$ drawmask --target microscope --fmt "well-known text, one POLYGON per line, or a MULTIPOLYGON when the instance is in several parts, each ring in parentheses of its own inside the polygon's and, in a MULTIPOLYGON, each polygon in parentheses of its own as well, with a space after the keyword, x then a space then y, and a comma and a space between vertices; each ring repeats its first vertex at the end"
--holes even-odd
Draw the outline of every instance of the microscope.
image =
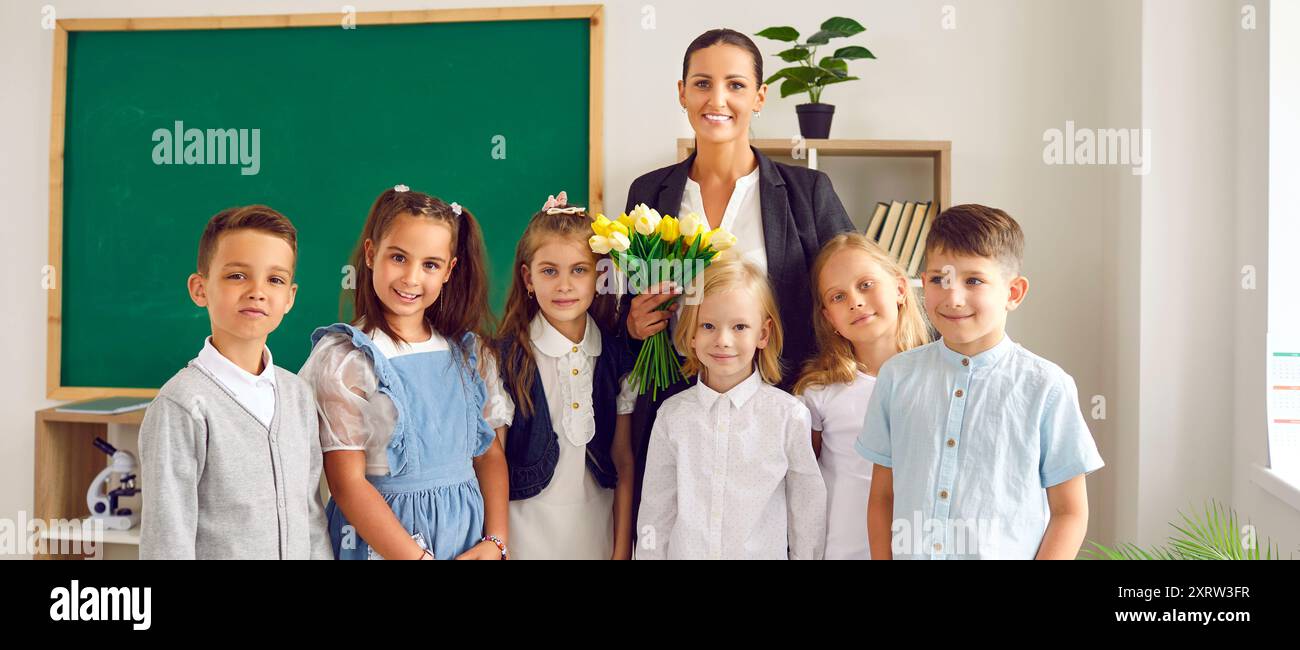
POLYGON ((93 443, 95 447, 111 457, 111 463, 99 473, 90 486, 87 492, 87 503, 90 509, 92 518, 102 520, 106 528, 116 530, 128 530, 139 524, 140 514, 117 504, 120 498, 139 494, 139 489, 135 485, 137 461, 134 455, 127 451, 120 451, 103 439, 96 437, 93 443), (118 475, 119 484, 116 488, 108 489, 114 474, 118 475))

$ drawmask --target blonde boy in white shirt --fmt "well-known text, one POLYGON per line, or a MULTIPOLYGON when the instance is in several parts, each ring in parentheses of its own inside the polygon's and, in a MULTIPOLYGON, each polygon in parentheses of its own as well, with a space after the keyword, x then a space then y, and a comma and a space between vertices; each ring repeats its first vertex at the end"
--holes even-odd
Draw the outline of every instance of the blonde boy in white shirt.
POLYGON ((638 523, 637 559, 822 559, 826 530, 826 491, 808 434, 811 424, 809 411, 799 400, 772 385, 780 381, 779 358, 782 336, 774 298, 762 272, 754 264, 731 259, 712 264, 704 273, 701 303, 684 305, 673 342, 686 357, 684 375, 700 374, 697 385, 668 399, 660 409, 650 437, 638 523))

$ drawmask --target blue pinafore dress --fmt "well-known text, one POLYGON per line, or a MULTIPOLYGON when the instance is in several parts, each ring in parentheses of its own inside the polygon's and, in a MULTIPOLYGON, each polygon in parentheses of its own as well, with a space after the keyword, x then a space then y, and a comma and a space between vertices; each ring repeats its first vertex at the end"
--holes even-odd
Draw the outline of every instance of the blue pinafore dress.
MULTIPOLYGON (((396 425, 387 448, 388 476, 366 476, 416 542, 440 559, 452 559, 480 542, 484 524, 484 502, 472 461, 487 451, 495 435, 482 416, 487 390, 477 370, 476 335, 466 333, 459 346, 469 354, 462 355, 453 343, 448 350, 407 354, 389 360, 366 334, 351 325, 337 324, 317 329, 311 336, 313 348, 327 333, 342 333, 371 359, 377 377, 378 391, 388 395, 396 406, 396 425)), ((331 497, 325 511, 335 559, 380 559, 355 531, 331 497)))

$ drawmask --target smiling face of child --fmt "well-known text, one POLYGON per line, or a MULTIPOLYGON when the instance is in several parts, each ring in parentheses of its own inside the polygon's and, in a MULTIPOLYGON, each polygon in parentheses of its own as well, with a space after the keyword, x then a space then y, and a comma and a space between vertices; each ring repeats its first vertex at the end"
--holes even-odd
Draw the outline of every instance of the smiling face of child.
POLYGON ((691 344, 694 353, 704 369, 700 380, 716 392, 726 392, 747 378, 754 370, 755 352, 768 346, 772 323, 765 315, 760 301, 752 291, 738 287, 705 296, 699 306, 691 344))
MULTIPOLYGON (((545 238, 533 253, 531 265, 522 265, 520 269, 527 289, 532 292, 545 318, 557 329, 568 335, 567 326, 580 326, 585 329, 587 312, 593 301, 596 293, 596 280, 595 259, 585 242, 553 235, 545 238)), ((574 331, 581 335, 581 330, 575 327, 574 331)))
POLYGON ((394 330, 408 340, 428 331, 424 324, 424 311, 436 302, 456 263, 453 253, 452 233, 450 227, 441 221, 403 214, 396 217, 381 240, 377 243, 367 239, 365 243, 366 264, 372 269, 372 286, 384 307, 385 314, 394 330))
POLYGON ((297 285, 293 283, 294 251, 288 242, 272 233, 249 229, 238 229, 220 234, 214 254, 205 275, 193 274, 190 281, 191 296, 195 303, 208 309, 214 340, 220 345, 225 342, 265 344, 266 337, 277 328, 294 303, 297 285))
POLYGON ((904 280, 893 277, 864 251, 846 247, 833 254, 824 266, 817 281, 821 292, 822 314, 840 336, 853 343, 868 344, 884 336, 893 336, 898 326, 899 311, 906 285, 904 280))
POLYGON ((752 112, 762 110, 767 90, 755 76, 755 66, 752 54, 735 45, 721 43, 692 52, 686 79, 679 82, 679 103, 684 107, 697 138, 714 143, 731 142, 747 135, 752 112))
POLYGON ((1023 276, 1011 275, 1008 269, 996 259, 979 256, 953 254, 941 249, 933 249, 926 252, 925 291, 925 306, 931 321, 949 348, 962 354, 973 356, 991 348, 1001 341, 1004 335, 1008 313, 1016 309, 1027 293, 1028 283, 1023 276))

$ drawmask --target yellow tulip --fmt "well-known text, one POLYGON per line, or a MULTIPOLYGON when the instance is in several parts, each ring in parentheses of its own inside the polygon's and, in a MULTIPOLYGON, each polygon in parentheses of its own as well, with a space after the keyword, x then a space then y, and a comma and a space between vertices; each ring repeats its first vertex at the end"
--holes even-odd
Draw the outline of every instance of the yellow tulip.
POLYGON ((679 229, 679 222, 675 217, 667 216, 661 219, 659 226, 659 230, 662 240, 670 243, 674 242, 678 239, 680 234, 679 229))
POLYGON ((610 227, 614 223, 602 214, 597 216, 592 225, 592 229, 595 234, 604 237, 608 237, 610 233, 610 227))
POLYGON ((621 234, 626 238, 630 238, 630 229, 629 225, 623 223, 620 217, 620 220, 611 224, 610 229, 610 234, 611 238, 616 233, 621 234))
POLYGON ((624 225, 624 234, 630 233, 635 223, 634 219, 626 214, 622 214, 617 219, 617 223, 624 225))

